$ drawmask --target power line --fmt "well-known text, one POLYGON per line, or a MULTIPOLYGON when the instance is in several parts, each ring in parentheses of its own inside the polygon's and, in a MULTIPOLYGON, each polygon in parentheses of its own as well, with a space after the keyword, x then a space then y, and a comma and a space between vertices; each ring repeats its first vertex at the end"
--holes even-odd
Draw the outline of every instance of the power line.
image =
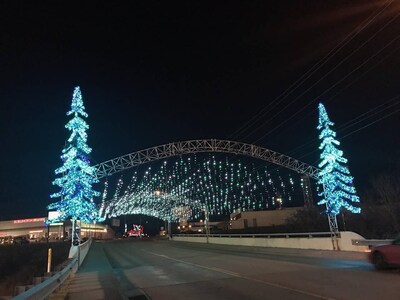
POLYGON ((355 133, 368 127, 393 115, 399 112, 400 112, 400 109, 398 109, 380 118, 379 119, 369 123, 369 124, 366 125, 345 135, 338 140, 343 139, 355 133))
MULTIPOLYGON (((264 115, 266 110, 270 111, 287 97, 317 71, 338 52, 353 39, 360 32, 364 29, 386 9, 394 1, 386 1, 386 2, 383 8, 379 8, 379 12, 375 12, 364 21, 333 49, 322 59, 319 61, 294 83, 275 99, 274 99, 270 105, 264 108, 251 119, 243 126, 234 132, 231 136, 246 130, 252 126, 264 115), (283 97, 278 103, 278 101, 283 95, 283 97)), ((307 92, 351 57, 356 52, 371 40, 399 16, 397 15, 390 20, 371 36, 360 46, 351 53, 341 60, 341 62, 327 74, 313 85, 304 93, 300 97, 307 92)), ((363 64, 351 72, 346 76, 337 82, 323 93, 320 95, 322 95, 329 91, 355 72, 379 54, 398 38, 395 38, 371 57, 363 62, 363 64)), ((287 120, 280 124, 272 130, 267 133, 268 134, 280 127, 289 120, 287 120)), ((377 65, 376 63, 373 67, 368 69, 363 75, 377 65)), ((307 107, 317 100, 315 99, 307 105, 307 107)), ((278 114, 288 107, 288 105, 278 112, 278 114)), ((253 143, 257 142, 266 136, 265 135, 253 143)), ((273 119, 277 114, 273 118, 264 123, 262 126, 273 119)), ((253 134, 254 130, 245 137, 253 134)), ((298 99, 298 97, 293 101, 289 105, 298 99)), ((383 59, 378 62, 379 64, 383 59)), ((256 130, 260 128, 259 126, 256 130)))
MULTIPOLYGON (((400 103, 397 101, 392 104, 388 106, 383 109, 373 113, 366 117, 362 118, 360 118, 362 115, 355 119, 351 123, 347 125, 348 124, 343 124, 343 126, 339 127, 342 130, 344 130, 353 126, 370 118, 388 109, 393 107, 394 106, 398 105, 400 103), (360 120, 357 120, 358 119, 360 120), (358 121, 355 121, 356 120, 358 121)), ((396 98, 399 98, 399 96, 396 96, 396 98)))
POLYGON ((265 107, 258 113, 254 116, 241 127, 228 137, 229 138, 242 131, 244 131, 255 124, 260 118, 276 106, 289 95, 305 82, 312 75, 317 71, 324 65, 338 52, 359 34, 363 30, 381 14, 394 0, 388 1, 387 0, 381 9, 380 7, 370 15, 367 19, 363 21, 349 34, 337 45, 327 54, 320 60, 316 63, 305 73, 282 93, 272 101, 270 105, 265 107), (274 105, 282 96, 283 98, 279 102, 274 105), (266 111, 269 107, 270 109, 266 111))
MULTIPOLYGON (((342 88, 335 94, 326 100, 324 100, 324 103, 328 103, 338 96, 338 95, 353 84, 372 70, 378 65, 381 63, 400 49, 400 45, 387 54, 369 68, 365 70, 362 74, 354 78, 352 81, 342 88)), ((298 123, 307 118, 309 118, 310 115, 314 114, 314 111, 311 111, 306 115, 301 118, 293 122, 298 123)))
MULTIPOLYGON (((325 94, 342 82, 351 75, 362 67, 372 59, 376 57, 378 55, 389 46, 393 43, 400 38, 400 34, 399 34, 376 53, 368 58, 363 63, 359 65, 345 76, 343 77, 330 87, 303 107, 287 118, 278 125, 277 125, 262 136, 262 137, 255 141, 255 143, 261 140, 271 133, 278 129, 279 128, 301 112, 315 102, 325 94)), ((284 109, 289 105, 299 98, 305 94, 305 92, 304 92, 294 100, 287 105, 284 109)), ((330 70, 324 77, 317 81, 317 83, 319 82, 330 73, 332 72, 330 70)), ((398 17, 400 14, 399 14, 395 16, 398 17)), ((305 91, 307 92, 310 88, 305 91)), ((316 82, 315 84, 311 87, 315 86, 316 82)))
MULTIPOLYGON (((339 133, 346 129, 351 127, 359 123, 369 119, 374 116, 387 110, 390 108, 399 104, 399 102, 393 100, 399 99, 400 95, 396 95, 398 96, 393 97, 387 101, 371 109, 355 118, 354 118, 347 122, 337 127, 337 132, 339 133), (382 109, 382 106, 386 106, 384 107, 382 109)), ((302 148, 311 146, 314 142, 318 141, 318 138, 314 138, 310 140, 309 140, 305 143, 295 148, 287 153, 291 155, 295 153, 302 148)))
MULTIPOLYGON (((399 112, 400 112, 400 109, 397 109, 385 115, 380 118, 369 123, 361 127, 354 130, 343 136, 337 139, 339 140, 339 141, 350 136, 351 135, 369 127, 376 123, 381 121, 399 112)), ((316 149, 314 150, 309 152, 299 157, 299 159, 303 158, 319 150, 320 149, 316 149)), ((398 102, 397 103, 398 105, 398 102)))
MULTIPOLYGON (((335 47, 304 74, 294 83, 276 98, 272 102, 270 105, 264 108, 251 119, 243 126, 234 132, 230 137, 234 136, 235 134, 245 130, 256 124, 257 121, 266 113, 270 111, 287 97, 300 86, 310 77, 324 65, 337 53, 352 40, 363 30, 377 18, 386 8, 392 4, 393 0, 391 1, 386 1, 384 5, 373 12, 367 19, 362 22, 348 35, 335 47), (283 98, 278 102, 279 98, 283 96, 283 98), (289 90, 294 86, 293 90, 289 90), (268 108, 270 109, 266 112, 265 112, 268 108), (274 106, 274 102, 277 102, 274 106)), ((396 17, 390 20, 379 30, 358 48, 344 58, 340 63, 341 64, 373 38, 396 18, 396 17)), ((277 113, 273 118, 268 120, 251 132, 245 136, 245 138, 253 134, 257 130, 276 117, 277 113)), ((337 66, 327 74, 300 96, 304 95, 304 94, 337 68, 337 66)), ((256 143, 266 136, 264 136, 252 143, 256 143)), ((298 97, 293 101, 289 105, 298 99, 298 97)), ((347 77, 353 73, 352 71, 347 77)), ((287 107, 286 105, 283 110, 287 107)))

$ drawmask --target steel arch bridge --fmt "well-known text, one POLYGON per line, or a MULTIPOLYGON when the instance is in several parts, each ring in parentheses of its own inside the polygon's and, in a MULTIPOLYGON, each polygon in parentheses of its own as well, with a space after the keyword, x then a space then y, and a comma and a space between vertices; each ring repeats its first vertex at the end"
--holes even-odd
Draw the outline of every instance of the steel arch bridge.
POLYGON ((96 171, 96 177, 100 179, 142 164, 167 158, 180 155, 208 152, 224 153, 248 156, 275 164, 295 171, 298 173, 306 175, 317 180, 319 169, 315 167, 283 154, 273 151, 269 149, 254 145, 235 141, 212 139, 200 139, 194 140, 175 142, 149 148, 128 154, 103 162, 94 166, 96 171))

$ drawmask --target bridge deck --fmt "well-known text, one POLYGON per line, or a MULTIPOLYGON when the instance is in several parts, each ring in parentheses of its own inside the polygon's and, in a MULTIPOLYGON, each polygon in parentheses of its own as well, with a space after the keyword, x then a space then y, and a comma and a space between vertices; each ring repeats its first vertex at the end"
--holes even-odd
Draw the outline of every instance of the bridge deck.
POLYGON ((400 294, 399 275, 397 271, 379 272, 374 271, 372 266, 366 261, 365 254, 324 251, 315 251, 291 249, 263 248, 218 245, 139 239, 127 239, 125 240, 93 243, 85 261, 70 287, 68 299, 146 299, 144 293, 153 300, 162 299, 186 300, 241 299, 302 299, 306 300, 319 299, 397 299, 400 294))

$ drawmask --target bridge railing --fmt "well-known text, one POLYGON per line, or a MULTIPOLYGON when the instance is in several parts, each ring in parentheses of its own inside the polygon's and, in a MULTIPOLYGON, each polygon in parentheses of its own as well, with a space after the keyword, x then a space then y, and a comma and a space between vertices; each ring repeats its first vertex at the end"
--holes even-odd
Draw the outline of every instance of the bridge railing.
POLYGON ((61 286, 70 275, 76 272, 83 261, 90 247, 92 240, 90 239, 79 246, 79 255, 73 255, 72 258, 70 253, 71 260, 61 271, 53 273, 51 277, 45 277, 44 281, 32 287, 12 298, 16 300, 35 299, 45 299, 49 296, 61 286))
POLYGON ((356 246, 367 246, 370 248, 381 245, 385 245, 390 244, 393 242, 393 239, 366 239, 362 240, 358 239, 354 239, 353 241, 352 239, 352 244, 356 246))
MULTIPOLYGON (((319 237, 331 237, 333 233, 329 232, 309 232, 305 233, 284 233, 252 234, 209 234, 208 237, 219 237, 252 238, 290 238, 297 237, 295 238, 304 237, 308 238, 319 237)), ((207 237, 207 235, 205 234, 174 234, 174 236, 187 237, 207 237)))
POLYGON ((308 249, 323 250, 337 250, 363 252, 368 251, 368 246, 359 244, 359 245, 354 244, 353 240, 357 240, 364 241, 363 237, 356 233, 348 231, 342 231, 336 236, 332 236, 332 232, 314 232, 292 233, 274 233, 248 234, 242 233, 238 234, 212 234, 208 235, 204 234, 183 234, 173 235, 172 239, 179 242, 193 242, 230 245, 259 247, 282 248, 308 249))

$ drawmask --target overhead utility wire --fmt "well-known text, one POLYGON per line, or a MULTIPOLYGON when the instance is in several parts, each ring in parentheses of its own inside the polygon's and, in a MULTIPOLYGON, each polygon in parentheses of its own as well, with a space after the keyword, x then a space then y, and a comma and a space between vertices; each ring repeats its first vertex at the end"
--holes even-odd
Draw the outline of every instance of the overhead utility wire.
MULTIPOLYGON (((350 82, 343 87, 336 93, 326 100, 323 101, 325 104, 328 103, 334 99, 341 93, 346 89, 348 88, 364 76, 385 60, 396 52, 400 49, 400 45, 384 56, 370 67, 364 71, 360 75, 356 77, 350 82)), ((313 110, 308 113, 308 114, 303 116, 302 118, 295 121, 293 122, 297 123, 303 120, 308 118, 316 112, 313 110)))
MULTIPOLYGON (((363 30, 377 18, 394 0, 389 1, 389 0, 384 3, 385 4, 374 11, 368 18, 363 21, 353 30, 336 46, 327 54, 320 60, 316 63, 302 76, 294 83, 288 88, 280 95, 272 101, 272 103, 276 102, 279 98, 285 95, 282 100, 284 99, 300 86, 312 75, 317 71, 325 64, 338 52, 351 41, 363 30), (293 90, 289 91, 293 86, 295 86, 293 90), (305 76, 306 78, 302 80, 305 76), (300 82, 300 84, 296 83, 300 82)), ((267 105, 261 112, 257 114, 250 120, 246 124, 250 124, 252 120, 257 119, 253 123, 255 124, 260 117, 259 114, 263 115, 266 109, 270 108, 267 105)), ((236 132, 241 131, 239 129, 228 137, 233 137, 236 132)), ((246 137, 251 136, 252 132, 245 136, 246 137)), ((248 127, 253 125, 251 123, 248 127)), ((268 110, 269 112, 273 107, 268 110)))
MULTIPOLYGON (((370 126, 387 118, 399 112, 400 112, 400 109, 398 109, 386 115, 385 115, 380 118, 369 123, 364 126, 354 130, 343 136, 337 139, 339 140, 339 141, 353 134, 370 126)), ((304 155, 299 156, 298 159, 301 159, 305 157, 318 151, 320 150, 318 148, 304 154, 304 155)), ((269 170, 269 172, 273 172, 275 170, 280 168, 279 166, 269 170)), ((312 163, 311 165, 316 165, 319 160, 318 158, 318 160, 312 163)), ((254 170, 257 170, 261 167, 259 167, 254 170)), ((400 95, 398 95, 397 98, 400 97, 400 95)))
MULTIPOLYGON (((337 132, 339 133, 346 129, 350 128, 357 124, 367 120, 378 114, 383 112, 399 104, 399 102, 397 101, 392 102, 397 99, 400 98, 400 95, 396 95, 398 96, 393 97, 384 103, 379 105, 360 115, 339 126, 337 126, 337 132), (387 104, 390 103, 390 105, 386 106, 387 104), (382 106, 385 106, 385 107, 382 108, 382 106)), ((309 140, 305 143, 289 151, 288 154, 292 155, 302 148, 306 147, 311 146, 317 141, 318 141, 318 138, 314 138, 309 140)))
POLYGON ((400 112, 400 109, 396 109, 390 113, 386 115, 385 115, 379 119, 372 122, 362 127, 347 134, 341 137, 341 138, 338 140, 343 139, 353 134, 370 126, 378 122, 395 114, 399 112, 400 112))
MULTIPOLYGON (((366 120, 367 119, 369 119, 374 116, 390 108, 399 104, 400 102, 398 101, 397 101, 392 104, 382 109, 371 114, 370 115, 363 118, 359 119, 362 115, 354 119, 353 120, 352 122, 348 122, 338 127, 342 131, 354 126, 355 125, 366 120), (358 119, 360 120, 357 120, 358 119), (351 124, 348 124, 349 123, 351 124)), ((399 98, 399 95, 395 97, 395 98, 399 98)))
MULTIPOLYGON (((340 133, 345 129, 353 126, 362 121, 369 119, 373 116, 386 110, 396 105, 400 104, 400 102, 396 101, 388 106, 381 108, 378 112, 370 113, 376 110, 382 106, 387 104, 391 102, 396 99, 400 98, 400 94, 393 97, 384 103, 375 107, 355 118, 354 118, 347 122, 337 127, 337 132, 340 133), (357 120, 360 121, 353 122, 357 120)), ((390 116, 399 111, 398 109, 388 114, 386 114, 380 118, 372 121, 362 127, 357 128, 343 136, 338 138, 338 141, 350 135, 368 127, 390 116)), ((298 148, 302 148, 312 145, 320 139, 315 138, 310 140, 302 145, 295 148, 288 152, 287 151, 287 155, 291 156, 297 152, 298 148)), ((296 159, 301 159, 320 150, 318 149, 319 148, 309 151, 302 155, 296 156, 296 159)), ((271 172, 281 167, 276 167, 269 171, 271 172)), ((315 161, 312 165, 316 165, 315 161)), ((254 169, 257 170, 261 167, 254 169)))
MULTIPOLYGON (((346 37, 322 59, 318 62, 309 70, 298 80, 282 93, 281 95, 274 99, 272 103, 276 101, 298 82, 302 80, 306 76, 308 77, 295 87, 293 91, 312 75, 314 73, 318 70, 332 57, 340 50, 346 45, 360 32, 365 28, 378 16, 394 1, 391 1, 386 1, 384 7, 378 9, 364 21, 346 37), (320 61, 324 61, 319 67, 318 65, 322 62, 320 61), (313 70, 317 65, 317 69, 313 70), (306 75, 311 72, 308 76, 306 75), (380 11, 376 13, 377 10, 380 11), (349 38, 349 40, 345 40, 349 38), (340 44, 345 43, 342 45, 340 44)), ((265 107, 261 112, 256 115, 249 121, 245 125, 250 122, 254 119, 259 118, 258 114, 262 114, 269 107, 265 107)), ((385 27, 395 19, 394 18, 388 22, 384 27, 385 27)), ((374 36, 382 30, 384 29, 382 27, 374 36)), ((232 136, 237 132, 241 130, 241 128, 231 135, 232 136)), ((285 96, 282 100, 288 96, 292 91, 285 96)), ((356 51, 351 52, 350 56, 356 51)), ((367 42, 374 37, 371 37, 368 41, 363 44, 367 42)), ((260 139, 255 142, 256 144, 260 139)), ((246 137, 252 134, 252 133, 246 136, 246 137)))
MULTIPOLYGON (((267 120, 260 125, 245 136, 245 138, 246 138, 252 135, 258 130, 263 127, 270 122, 275 118, 282 112, 291 105, 299 99, 305 94, 309 91, 315 86, 329 75, 347 60, 355 53, 359 50, 367 43, 372 39, 381 31, 394 20, 397 16, 391 20, 385 24, 385 25, 366 41, 360 46, 356 49, 354 50, 339 62, 336 66, 323 76, 306 90, 289 103, 279 111, 271 118, 267 120)), ((257 140, 257 142, 267 135, 275 130, 275 128, 274 128, 267 133, 264 136, 257 140)), ((280 127, 280 123, 279 125, 276 125, 276 127, 280 127)))
MULTIPOLYGON (((393 115, 400 112, 400 109, 398 109, 394 111, 370 123, 369 123, 362 127, 358 129, 353 131, 342 137, 338 138, 339 141, 355 133, 368 127, 393 115)), ((309 152, 299 157, 299 159, 303 158, 317 151, 319 151, 319 149, 315 149, 315 150, 309 152)), ((315 161, 314 165, 316 163, 315 161)))
POLYGON ((324 65, 339 51, 345 46, 356 36, 364 29, 378 16, 395 0, 387 0, 383 8, 379 8, 370 15, 367 19, 363 21, 349 34, 337 45, 327 54, 321 59, 316 63, 305 73, 282 93, 272 101, 270 105, 265 107, 242 126, 228 137, 232 137, 236 134, 247 129, 253 125, 252 123, 256 123, 264 114, 268 112, 281 102, 284 99, 300 86, 312 75, 317 71, 324 65), (284 97, 278 103, 271 108, 270 106, 274 104, 280 97, 284 97), (291 91, 289 90, 294 87, 291 91), (266 110, 269 108, 267 112, 266 110))
MULTIPOLYGON (((339 141, 351 135, 369 127, 376 123, 381 121, 395 114, 400 112, 400 109, 397 109, 385 115, 380 118, 369 123, 346 134, 346 135, 337 138, 339 141)), ((315 149, 315 150, 309 152, 299 157, 299 159, 303 158, 317 151, 319 151, 319 149, 315 149)))
MULTIPOLYGON (((327 54, 312 67, 295 82, 288 88, 276 98, 267 106, 265 107, 250 120, 245 124, 250 123, 253 119, 257 119, 253 123, 255 124, 261 117, 270 111, 287 97, 300 86, 312 75, 317 71, 324 65, 338 52, 345 46, 360 32, 365 28, 381 13, 390 5, 392 1, 387 5, 378 13, 374 16, 370 16, 364 21, 347 36, 327 54), (278 99, 283 96, 283 97, 279 102, 278 99), (294 85, 295 87, 290 91, 290 90, 294 85), (366 22, 366 24, 362 25, 363 22, 366 22), (371 20, 367 20, 371 18, 371 20), (301 82, 298 84, 296 83, 301 82)), ((243 131, 248 128, 254 124, 250 124, 241 130, 238 131, 243 131)), ((234 133, 233 135, 239 130, 234 133)))
POLYGON ((385 60, 396 52, 400 49, 400 45, 393 50, 387 54, 369 68, 367 69, 360 75, 354 79, 342 88, 336 93, 326 100, 325 99, 324 103, 327 103, 331 101, 335 98, 346 89, 352 85, 380 64, 385 60))
MULTIPOLYGON (((384 50, 398 39, 400 38, 400 34, 388 43, 376 53, 370 57, 361 64, 354 69, 353 70, 322 93, 300 109, 272 129, 270 130, 261 137, 254 142, 260 141, 268 135, 276 130, 286 123, 305 109, 315 102, 321 97, 339 84, 356 71, 358 70, 372 59, 382 52, 384 50)), ((340 62, 335 68, 330 71, 303 93, 297 97, 287 105, 284 109, 295 101, 301 97, 313 87, 328 75, 346 60, 348 59, 346 58, 340 62)), ((354 50, 357 51, 361 46, 354 50)), ((395 17, 398 17, 399 13, 398 15, 395 17)))
MULTIPOLYGON (((281 95, 274 99, 272 103, 276 101, 283 95, 293 86, 303 78, 309 73, 312 72, 309 76, 293 89, 293 92, 299 86, 328 61, 332 57, 340 50, 346 45, 359 33, 364 29, 391 4, 393 0, 391 1, 386 1, 383 8, 379 8, 372 13, 367 19, 362 22, 348 35, 335 47, 323 58, 319 61, 311 68, 300 78, 281 94, 281 95), (323 61, 319 67, 313 71, 313 69, 321 63, 323 61), (342 45, 340 44, 345 43, 342 45)), ((248 124, 252 120, 259 117, 256 114, 251 120, 247 122, 248 124)), ((265 107, 259 114, 263 114, 263 112, 269 107, 265 107)), ((283 99, 287 97, 291 92, 286 95, 283 99)), ((246 137, 252 134, 253 133, 249 133, 246 137)), ((231 138, 234 134, 230 135, 231 138)), ((257 143, 260 139, 256 141, 257 143)))
MULTIPOLYGON (((275 118, 275 117, 300 98, 315 86, 329 75, 345 62, 355 53, 358 51, 370 41, 379 33, 398 17, 400 13, 399 13, 385 24, 376 32, 371 36, 363 43, 344 58, 333 68, 323 76, 316 82, 305 91, 298 96, 290 102, 276 114, 275 114, 273 118, 264 123, 256 129, 258 129, 266 124, 271 120, 275 118)), ((371 59, 381 52, 390 44, 396 40, 400 36, 398 36, 384 47, 368 59, 355 69, 350 72, 350 73, 330 87, 316 98, 319 98, 345 79, 346 78, 357 70, 371 59)), ((298 111, 288 119, 287 119, 276 126, 261 137, 258 141, 274 131, 280 127, 289 120, 295 115, 296 115, 310 104, 316 100, 313 100, 299 111, 298 111)), ((252 134, 251 132, 247 137, 252 134)))

